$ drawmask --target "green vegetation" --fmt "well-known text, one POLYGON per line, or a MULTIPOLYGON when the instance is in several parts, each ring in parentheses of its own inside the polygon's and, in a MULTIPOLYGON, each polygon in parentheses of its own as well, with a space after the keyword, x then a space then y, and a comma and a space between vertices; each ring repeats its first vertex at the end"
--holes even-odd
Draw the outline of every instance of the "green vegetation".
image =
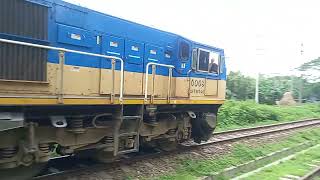
MULTIPOLYGON (((259 91, 259 95, 260 103, 272 105, 276 104, 276 101, 280 100, 285 92, 292 91, 295 99, 298 99, 300 91, 302 95, 302 99, 306 101, 312 102, 316 100, 320 100, 320 90, 319 92, 320 84, 319 79, 312 77, 306 75, 300 77, 296 76, 273 76, 261 75, 260 78, 259 91)), ((241 72, 231 72, 228 74, 227 85, 227 98, 235 100, 254 100, 255 86, 256 79, 251 77, 243 75, 241 72)), ((316 73, 312 73, 313 76, 316 73)))
POLYGON ((219 172, 226 168, 244 163, 253 160, 258 157, 264 156, 272 152, 280 150, 284 148, 292 147, 307 141, 311 141, 318 142, 320 135, 320 128, 315 130, 307 130, 303 132, 297 133, 276 143, 272 144, 265 144, 255 148, 247 146, 248 145, 239 144, 233 147, 230 154, 223 155, 218 157, 214 159, 196 160, 190 159, 185 160, 181 160, 179 168, 172 174, 156 178, 159 180, 185 180, 198 179, 196 178, 212 174, 216 172, 219 172))
POLYGON ((303 64, 299 67, 297 68, 301 71, 305 71, 312 70, 320 71, 320 57, 317 57, 319 58, 310 61, 303 64))
POLYGON ((261 180, 265 179, 267 180, 278 179, 287 175, 292 175, 301 177, 312 171, 312 170, 316 168, 309 165, 314 165, 319 166, 320 164, 320 146, 317 147, 311 149, 306 152, 307 153, 297 155, 297 156, 287 161, 283 162, 282 163, 265 169, 260 172, 246 178, 246 179, 250 180, 250 179, 254 180, 257 179, 261 180))
POLYGON ((320 73, 319 75, 320 69, 320 57, 317 57, 319 58, 310 61, 303 64, 299 67, 297 68, 298 70, 303 72, 304 73, 306 77, 312 81, 317 82, 319 88, 320 82, 319 84, 320 77, 320 73))
POLYGON ((255 87, 255 79, 251 77, 241 74, 241 72, 232 72, 232 71, 228 74, 227 83, 227 97, 228 99, 245 100, 250 99, 254 99, 255 87))
POLYGON ((308 118, 320 118, 320 104, 306 104, 298 106, 287 106, 285 107, 281 106, 277 106, 265 105, 257 104, 251 101, 231 101, 226 102, 219 111, 218 118, 218 131, 222 130, 247 127, 266 124, 276 123, 290 121, 298 120, 308 118))

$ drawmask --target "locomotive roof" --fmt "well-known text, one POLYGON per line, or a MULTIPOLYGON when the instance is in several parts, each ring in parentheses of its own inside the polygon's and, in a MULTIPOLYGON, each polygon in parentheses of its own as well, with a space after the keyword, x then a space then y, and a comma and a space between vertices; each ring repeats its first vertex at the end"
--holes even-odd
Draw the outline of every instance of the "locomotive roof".
POLYGON ((180 37, 187 40, 192 42, 197 45, 205 47, 216 50, 217 51, 223 51, 223 49, 215 47, 210 45, 197 42, 194 41, 177 34, 162 30, 138 23, 128 20, 114 16, 101 12, 95 10, 89 9, 89 8, 77 5, 61 0, 25 0, 31 2, 47 6, 52 7, 52 4, 55 4, 67 7, 71 9, 72 9, 87 13, 96 13, 107 17, 111 17, 118 20, 125 22, 127 22, 133 25, 137 25, 154 31, 160 33, 165 34, 170 36, 174 36, 178 38, 180 37))

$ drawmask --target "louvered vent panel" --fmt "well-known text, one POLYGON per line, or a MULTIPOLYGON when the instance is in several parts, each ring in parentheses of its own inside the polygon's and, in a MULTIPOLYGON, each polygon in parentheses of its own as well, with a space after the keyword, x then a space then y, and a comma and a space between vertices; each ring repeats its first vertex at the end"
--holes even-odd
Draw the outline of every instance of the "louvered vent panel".
MULTIPOLYGON (((47 7, 35 4, 22 0, 0 0, 0 34, 12 36, 11 35, 20 37, 31 38, 37 40, 42 40, 46 41, 48 38, 48 9, 47 7)), ((47 71, 46 65, 47 57, 47 50, 17 45, 2 43, 0 43, 0 79, 11 80, 41 81, 46 81, 47 71)))

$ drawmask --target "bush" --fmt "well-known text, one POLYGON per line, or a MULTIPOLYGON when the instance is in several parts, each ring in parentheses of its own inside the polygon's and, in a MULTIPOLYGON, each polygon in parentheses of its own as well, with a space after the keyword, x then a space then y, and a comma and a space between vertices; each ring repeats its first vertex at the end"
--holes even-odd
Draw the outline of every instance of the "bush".
POLYGON ((320 104, 306 104, 299 106, 290 106, 286 107, 266 105, 257 104, 252 101, 227 101, 220 109, 218 115, 218 127, 223 128, 227 128, 231 126, 246 126, 258 123, 270 122, 289 121, 302 119, 307 118, 311 118, 320 117, 320 104))

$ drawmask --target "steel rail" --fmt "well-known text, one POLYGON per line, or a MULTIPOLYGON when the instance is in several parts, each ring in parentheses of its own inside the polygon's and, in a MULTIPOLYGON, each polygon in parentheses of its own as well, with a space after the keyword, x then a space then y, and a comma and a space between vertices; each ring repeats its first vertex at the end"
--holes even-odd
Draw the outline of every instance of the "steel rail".
POLYGON ((299 179, 302 180, 312 180, 317 178, 315 177, 320 177, 320 165, 319 167, 313 170, 313 171, 306 175, 299 179))
POLYGON ((270 125, 257 127, 251 128, 247 128, 242 131, 237 130, 238 134, 232 135, 235 132, 231 131, 228 132, 231 134, 231 136, 230 137, 226 136, 225 138, 217 138, 217 135, 222 135, 220 134, 227 135, 224 133, 216 134, 216 136, 213 136, 211 142, 210 140, 204 143, 199 144, 198 146, 200 146, 212 144, 225 142, 239 140, 252 137, 265 135, 275 133, 291 130, 307 127, 311 126, 320 125, 320 119, 311 119, 313 120, 298 121, 287 123, 282 123, 277 126, 274 124, 275 125, 270 125), (285 126, 290 126, 291 124, 291 127, 287 127, 285 126), (266 128, 270 128, 269 130, 266 128))
MULTIPOLYGON (((0 42, 5 43, 14 44, 19 45, 26 46, 43 49, 59 51, 60 52, 66 52, 78 54, 104 58, 112 61, 112 59, 119 61, 120 61, 121 65, 120 69, 121 73, 120 80, 120 94, 119 101, 121 102, 123 101, 123 97, 124 79, 124 60, 121 58, 115 56, 111 56, 99 54, 91 53, 80 51, 63 48, 48 46, 37 44, 30 43, 5 39, 0 38, 0 42)), ((60 57, 59 59, 61 59, 60 57)), ((61 55, 60 56, 61 58, 61 55)))
POLYGON ((295 123, 308 122, 316 121, 320 120, 316 118, 312 118, 310 119, 306 119, 295 121, 291 121, 287 122, 277 123, 265 125, 258 126, 256 127, 252 127, 236 129, 228 130, 219 132, 215 132, 214 135, 219 135, 233 133, 239 132, 247 130, 256 130, 264 128, 274 127, 284 125, 297 124, 295 123))
MULTIPOLYGON (((162 156, 173 153, 190 150, 190 148, 196 148, 208 145, 230 142, 243 139, 257 136, 261 136, 274 133, 279 133, 285 131, 315 126, 320 126, 320 119, 308 119, 306 120, 297 121, 278 124, 278 126, 291 125, 295 124, 295 126, 284 128, 273 129, 266 131, 262 131, 249 134, 244 134, 244 132, 251 130, 251 132, 257 130, 261 130, 264 128, 277 127, 276 124, 269 125, 243 129, 243 132, 239 131, 242 129, 233 130, 224 132, 220 132, 219 134, 227 135, 229 131, 230 134, 239 133, 238 136, 235 135, 228 138, 220 139, 215 139, 215 136, 213 136, 212 140, 205 143, 199 144, 183 144, 180 149, 176 151, 166 152, 155 153, 143 155, 133 156, 129 163, 133 163, 147 158, 153 158, 162 156)), ((82 170, 88 170, 86 166, 85 168, 69 170, 57 172, 50 174, 46 174, 33 178, 39 180, 45 179, 49 177, 62 176, 66 174, 72 174, 78 172, 82 170)), ((92 166, 92 170, 102 169, 106 168, 105 164, 96 164, 92 166)), ((114 163, 119 163, 123 162, 128 163, 127 158, 114 163)), ((91 170, 91 164, 90 167, 91 170)))

